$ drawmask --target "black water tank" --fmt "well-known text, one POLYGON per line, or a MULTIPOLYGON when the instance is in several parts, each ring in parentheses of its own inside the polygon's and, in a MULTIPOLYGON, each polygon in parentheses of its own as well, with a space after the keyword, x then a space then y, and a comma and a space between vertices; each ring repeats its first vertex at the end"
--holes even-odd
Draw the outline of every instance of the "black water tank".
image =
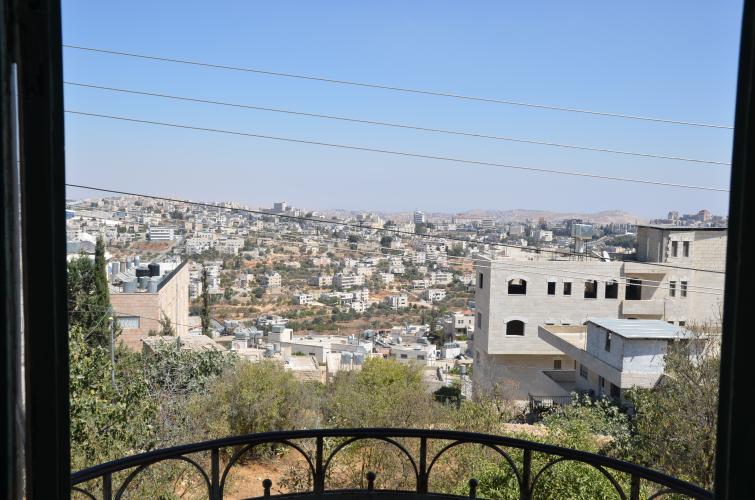
POLYGON ((141 267, 136 268, 136 277, 138 278, 144 276, 149 277, 150 275, 151 270, 148 268, 144 266, 139 266, 141 267))
POLYGON ((151 263, 148 265, 149 271, 149 276, 153 277, 154 276, 160 276, 160 265, 156 263, 151 263))

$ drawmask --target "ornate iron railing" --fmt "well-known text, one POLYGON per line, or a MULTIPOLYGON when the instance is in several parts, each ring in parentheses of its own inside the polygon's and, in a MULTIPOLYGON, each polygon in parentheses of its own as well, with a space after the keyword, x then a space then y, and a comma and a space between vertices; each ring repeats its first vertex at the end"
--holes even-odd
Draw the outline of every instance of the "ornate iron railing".
MULTIPOLYGON (((199 471, 208 500, 222 500, 230 469, 246 454, 258 446, 269 444, 285 445, 300 453, 305 461, 312 487, 305 493, 272 495, 281 498, 292 496, 358 498, 366 494, 373 495, 404 496, 415 498, 464 498, 460 496, 427 491, 431 472, 442 456, 451 449, 464 444, 481 445, 497 453, 510 468, 522 500, 537 498, 536 489, 545 472, 558 463, 574 461, 589 465, 598 471, 610 482, 618 498, 625 500, 639 500, 643 491, 647 500, 669 495, 679 495, 699 499, 713 499, 711 493, 695 485, 638 465, 592 453, 508 437, 465 432, 420 429, 359 428, 347 429, 299 430, 252 434, 190 444, 152 451, 112 461, 73 473, 71 489, 93 500, 120 500, 138 475, 154 464, 169 460, 183 461, 199 471), (366 474, 367 488, 362 490, 340 490, 326 489, 326 476, 334 459, 346 446, 362 440, 378 440, 395 447, 410 463, 415 487, 410 490, 383 490, 375 488, 377 476, 372 471, 366 474), (545 464, 533 471, 533 452, 549 457, 545 464), (209 452, 208 465, 187 455, 209 452), (221 455, 229 449, 233 451, 221 469, 221 455), (448 442, 431 453, 429 443, 448 442), (418 452, 412 453, 405 444, 409 441, 416 443, 418 452), (300 440, 308 441, 313 445, 311 452, 306 451, 300 440), (522 453, 519 465, 512 455, 513 449, 522 453), (326 450, 326 440, 334 437, 336 445, 326 450), (113 476, 119 472, 125 476, 116 485, 113 476), (97 494, 90 489, 93 481, 97 484, 97 494), (618 472, 630 481, 618 478, 618 472)), ((470 478, 468 498, 476 498, 477 480, 470 478)), ((265 498, 271 495, 272 482, 268 478, 262 483, 265 498)))

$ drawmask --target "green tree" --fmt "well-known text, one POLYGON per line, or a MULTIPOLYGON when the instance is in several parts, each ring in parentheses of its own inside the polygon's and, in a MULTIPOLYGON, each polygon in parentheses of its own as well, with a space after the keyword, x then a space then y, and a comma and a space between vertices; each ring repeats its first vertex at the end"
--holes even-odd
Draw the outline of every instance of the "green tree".
POLYGON ((112 314, 110 304, 104 254, 105 252, 103 240, 98 239, 96 244, 94 261, 85 255, 83 255, 70 261, 68 265, 68 297, 69 325, 80 326, 85 333, 87 342, 93 345, 109 345, 111 334, 109 318, 112 314))
POLYGON ((714 482, 720 358, 720 350, 716 325, 696 328, 691 339, 670 344, 665 360, 665 375, 655 389, 632 389, 627 398, 632 402, 635 411, 634 424, 636 433, 631 454, 628 459, 697 484, 711 490, 714 482))
POLYGON ((211 338, 210 323, 210 307, 209 288, 208 271, 203 266, 201 279, 202 287, 202 303, 201 314, 202 334, 211 338))
POLYGON ((154 418, 157 412, 157 404, 150 398, 147 381, 128 359, 136 355, 119 351, 116 366, 111 361, 111 354, 108 348, 87 342, 82 326, 73 325, 69 331, 70 377, 69 381, 71 460, 74 470, 152 448, 155 438, 154 418))

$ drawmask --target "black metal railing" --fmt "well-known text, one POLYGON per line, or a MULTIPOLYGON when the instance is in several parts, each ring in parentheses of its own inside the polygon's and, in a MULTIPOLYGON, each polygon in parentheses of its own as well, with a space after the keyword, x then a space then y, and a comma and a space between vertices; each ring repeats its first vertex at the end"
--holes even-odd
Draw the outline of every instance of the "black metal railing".
POLYGON ((528 408, 530 413, 547 410, 556 407, 565 406, 571 404, 572 400, 572 395, 558 396, 536 395, 528 394, 528 408))
MULTIPOLYGON (((679 495, 699 499, 713 499, 711 493, 695 485, 638 465, 592 453, 514 438, 466 432, 418 429, 359 428, 349 429, 297 430, 245 435, 161 449, 123 458, 76 472, 72 476, 71 489, 93 500, 120 500, 136 477, 152 465, 169 460, 183 461, 197 470, 202 479, 202 489, 209 500, 222 500, 229 471, 245 455, 260 445, 286 445, 302 455, 311 483, 310 490, 304 493, 272 495, 281 498, 292 496, 359 498, 364 494, 421 498, 476 498, 478 481, 470 477, 468 495, 463 496, 428 492, 430 475, 440 458, 450 450, 460 445, 475 444, 486 447, 499 455, 510 469, 521 500, 537 499, 536 490, 546 471, 561 462, 574 461, 591 466, 609 481, 619 499, 638 500, 643 496, 649 500, 667 495, 679 495), (326 489, 326 478, 334 458, 349 445, 362 440, 379 440, 394 447, 409 461, 413 488, 397 491, 376 488, 377 474, 368 471, 366 489, 326 489), (541 454, 548 459, 536 468, 533 464, 533 454, 541 454), (188 455, 208 452, 207 464, 188 455), (229 450, 233 450, 222 465, 221 458, 229 450), (513 457, 514 450, 522 456, 518 463, 513 457), (114 484, 117 473, 120 484, 114 484)), ((265 497, 271 496, 272 481, 265 479, 262 484, 265 497)))

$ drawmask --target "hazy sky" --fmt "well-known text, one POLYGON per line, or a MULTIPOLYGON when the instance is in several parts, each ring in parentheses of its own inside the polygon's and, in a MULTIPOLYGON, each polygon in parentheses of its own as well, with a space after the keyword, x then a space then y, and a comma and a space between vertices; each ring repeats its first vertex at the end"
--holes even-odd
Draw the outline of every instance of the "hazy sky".
MULTIPOLYGON (((741 1, 525 2, 372 1, 178 2, 87 2, 63 0, 64 43, 231 65, 554 105, 729 125, 733 124, 741 1)), ((281 199, 306 208, 449 211, 517 208, 575 211, 623 209, 642 216, 661 216, 669 210, 727 212, 727 194, 524 172, 221 135, 67 115, 67 182, 205 200, 234 200, 262 206, 281 199)), ((730 161, 731 131, 625 120, 400 93, 155 62, 64 49, 65 80, 247 104, 524 138, 730 161)), ((327 142, 505 163, 728 188, 729 167, 614 155, 376 127, 67 87, 65 97, 68 109, 327 142)))

